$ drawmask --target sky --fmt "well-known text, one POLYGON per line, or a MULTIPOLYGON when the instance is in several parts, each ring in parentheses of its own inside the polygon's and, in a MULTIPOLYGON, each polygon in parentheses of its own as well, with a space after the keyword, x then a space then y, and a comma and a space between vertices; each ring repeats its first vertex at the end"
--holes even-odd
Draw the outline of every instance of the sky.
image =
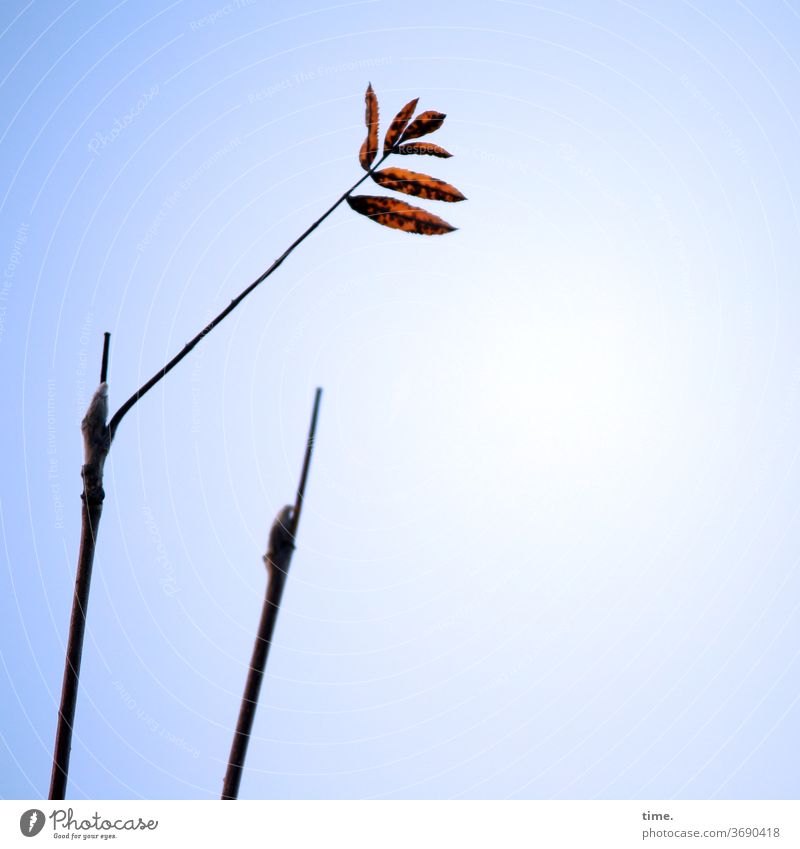
POLYGON ((409 99, 448 116, 431 140, 454 153, 451 159, 392 157, 388 164, 424 171, 459 187, 464 203, 418 202, 459 229, 429 238, 389 230, 341 206, 215 331, 125 417, 107 462, 68 792, 72 798, 218 798, 266 584, 262 558, 273 516, 294 499, 315 387, 324 391, 304 513, 241 785, 242 798, 792 799, 800 795, 800 608, 800 334, 799 158, 800 6, 797 2, 561 0, 537 2, 266 2, 262 0, 90 3, 8 1, 0 9, 0 430, 3 452, 0 492, 0 797, 41 798, 47 794, 80 527, 81 418, 98 384, 103 333, 110 332, 109 399, 114 411, 363 174, 364 90, 371 81, 380 103, 381 129, 409 99))

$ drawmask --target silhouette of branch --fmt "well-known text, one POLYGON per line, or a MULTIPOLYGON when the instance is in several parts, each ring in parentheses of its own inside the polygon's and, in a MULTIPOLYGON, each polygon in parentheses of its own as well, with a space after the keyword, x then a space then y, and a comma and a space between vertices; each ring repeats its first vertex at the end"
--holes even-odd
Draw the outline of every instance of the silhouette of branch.
POLYGON ((249 742, 269 651, 295 543, 314 443, 322 389, 317 388, 303 466, 294 506, 285 506, 273 522, 267 552, 264 559, 269 575, 267 588, 260 621, 230 753, 221 796, 222 800, 237 800, 244 763, 249 742))
POLYGON ((244 299, 272 274, 307 237, 372 174, 390 153, 385 153, 373 167, 345 192, 282 253, 259 277, 250 284, 215 317, 177 354, 131 396, 116 412, 109 423, 110 437, 113 442, 117 429, 123 417, 146 393, 156 385, 176 366, 186 357, 197 344, 232 312, 244 299))
MULTIPOLYGON (((121 421, 134 405, 175 367, 255 289, 271 275, 306 238, 346 200, 354 211, 390 228, 428 235, 452 232, 455 228, 432 213, 394 198, 379 196, 351 196, 353 191, 370 177, 384 187, 423 198, 451 202, 466 199, 458 190, 443 181, 403 169, 376 170, 391 153, 449 158, 450 153, 436 145, 407 142, 439 130, 446 115, 431 111, 421 113, 409 124, 417 104, 417 98, 405 105, 393 120, 384 140, 383 155, 378 159, 378 102, 370 83, 365 94, 367 137, 359 153, 359 160, 366 173, 344 193, 315 221, 255 280, 236 297, 169 361, 120 406, 108 423, 107 377, 110 334, 105 334, 99 387, 82 422, 84 443, 82 531, 56 736, 50 791, 50 799, 65 799, 76 700, 93 560, 104 495, 102 483, 104 463, 121 421)), ((320 394, 318 389, 304 466, 294 508, 285 507, 272 529, 276 546, 269 549, 266 557, 270 580, 251 675, 256 698, 297 530, 312 447, 320 394), (257 659, 262 673, 254 674, 257 659)), ((250 726, 243 735, 242 764, 250 726)))
POLYGON ((71 750, 72 737, 92 572, 97 533, 104 500, 103 479, 104 463, 110 447, 109 430, 106 423, 108 409, 107 398, 107 377, 110 334, 105 332, 101 371, 101 381, 81 425, 84 442, 84 463, 81 474, 83 479, 81 536, 66 654, 60 705, 56 733, 49 799, 60 800, 65 798, 71 750))

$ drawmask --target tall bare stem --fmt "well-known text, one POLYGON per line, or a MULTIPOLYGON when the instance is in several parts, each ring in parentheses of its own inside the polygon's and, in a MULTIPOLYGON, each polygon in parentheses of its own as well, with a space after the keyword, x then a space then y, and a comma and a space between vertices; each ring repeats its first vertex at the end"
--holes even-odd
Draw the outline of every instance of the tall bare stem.
POLYGON ((317 388, 303 465, 294 506, 285 506, 273 522, 267 552, 263 558, 268 571, 268 583, 259 626, 232 744, 221 796, 221 800, 236 800, 238 796, 243 768, 254 720, 268 655, 295 544, 313 448, 322 389, 317 388))
POLYGON ((64 677, 56 732, 49 798, 55 800, 65 799, 66 794, 73 729, 91 578, 98 530, 104 496, 103 483, 103 467, 121 420, 139 400, 185 358, 199 342, 228 316, 246 297, 268 278, 313 231, 370 176, 386 157, 387 152, 379 161, 345 192, 288 247, 266 270, 237 296, 167 363, 120 407, 106 424, 108 411, 106 374, 108 361, 109 334, 106 332, 100 385, 81 424, 84 437, 85 459, 82 471, 83 483, 81 537, 66 656, 64 677))

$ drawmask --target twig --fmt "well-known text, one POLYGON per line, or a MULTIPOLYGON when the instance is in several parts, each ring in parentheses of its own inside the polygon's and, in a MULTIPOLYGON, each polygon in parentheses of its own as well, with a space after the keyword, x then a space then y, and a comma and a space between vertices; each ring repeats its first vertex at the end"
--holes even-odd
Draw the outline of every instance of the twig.
POLYGON ((84 441, 84 451, 81 537, 68 638, 51 777, 49 800, 61 800, 65 798, 85 628, 97 532, 104 500, 103 479, 103 467, 110 445, 109 429, 106 424, 108 411, 106 379, 107 375, 110 334, 105 332, 101 371, 101 381, 81 425, 84 441))
MULTIPOLYGON (((380 160, 343 194, 313 223, 254 281, 214 318, 176 355, 121 406, 107 423, 107 384, 108 353, 110 334, 105 332, 100 385, 81 424, 84 434, 85 462, 81 472, 84 482, 81 538, 59 714, 57 725, 49 799, 65 799, 72 735, 86 617, 96 540, 104 496, 102 484, 103 466, 121 420, 140 399, 159 382, 210 332, 220 323, 258 286, 271 275, 298 246, 360 185, 372 174, 390 153, 384 153, 380 160)), ((299 512, 293 519, 295 533, 299 512)))
POLYGON ((301 511, 305 495, 305 491, 313 449, 320 403, 321 401, 322 389, 317 387, 309 430, 304 461, 294 507, 292 514, 292 525, 291 530, 293 538, 296 538, 301 511))
POLYGON ((294 507, 287 506, 282 509, 272 525, 267 552, 264 559, 269 575, 267 588, 258 631, 254 647, 224 781, 221 800, 237 800, 245 758, 253 724, 269 650, 295 543, 314 443, 322 389, 317 388, 301 475, 294 507))
POLYGON ((101 363, 100 382, 101 384, 107 382, 107 376, 110 341, 110 332, 104 332, 104 343, 101 363))
POLYGON ((311 225, 254 281, 249 285, 216 316, 161 369, 135 392, 116 412, 109 423, 110 437, 112 441, 122 419, 135 403, 164 378, 202 339, 231 313, 246 297, 275 271, 293 251, 298 246, 359 186, 372 174, 387 157, 389 153, 385 154, 352 186, 335 201, 330 208, 311 225))

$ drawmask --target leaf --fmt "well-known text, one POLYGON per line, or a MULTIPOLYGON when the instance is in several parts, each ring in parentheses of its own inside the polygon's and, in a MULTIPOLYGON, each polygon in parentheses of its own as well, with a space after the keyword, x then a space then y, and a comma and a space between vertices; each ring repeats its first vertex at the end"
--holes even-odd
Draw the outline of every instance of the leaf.
POLYGON ((453 186, 441 180, 420 173, 398 168, 385 168, 372 174, 373 180, 383 187, 426 199, 450 202, 458 202, 466 199, 464 195, 453 186))
POLYGON ((416 108, 418 101, 417 97, 404 106, 396 115, 387 131, 384 142, 384 153, 388 153, 396 144, 401 135, 405 129, 416 108))
POLYGON ((402 142, 432 133, 441 127, 446 115, 442 113, 434 111, 427 111, 420 114, 407 128, 398 141, 402 142))
POLYGON ((457 229, 435 215, 398 199, 388 197, 360 195, 347 197, 347 202, 353 210, 385 226, 403 231, 426 235, 436 235, 449 233, 457 229))
POLYGON ((370 82, 365 94, 365 121, 368 131, 367 136, 359 151, 359 161, 363 168, 368 171, 377 155, 378 147, 379 113, 377 99, 370 82))
MULTIPOLYGON (((368 157, 368 139, 364 139, 366 140, 363 142, 359 152, 359 161, 363 168, 368 171, 372 160, 368 157)), ((374 159, 374 156, 371 158, 374 159)))
POLYGON ((444 158, 449 158, 453 155, 446 150, 432 143, 419 142, 401 145, 395 148, 393 152, 403 155, 417 154, 420 155, 429 155, 444 158))

